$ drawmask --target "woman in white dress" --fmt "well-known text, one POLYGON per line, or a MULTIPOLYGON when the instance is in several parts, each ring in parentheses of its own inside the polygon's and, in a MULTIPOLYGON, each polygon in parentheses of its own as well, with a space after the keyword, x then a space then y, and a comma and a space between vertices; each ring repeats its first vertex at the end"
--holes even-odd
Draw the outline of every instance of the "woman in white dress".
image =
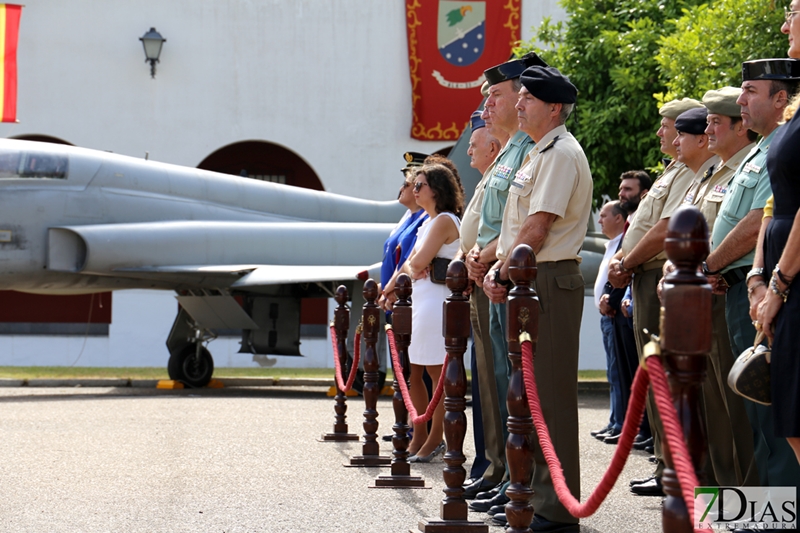
MULTIPOLYGON (((408 259, 398 271, 408 273, 413 281, 412 302, 413 306, 411 343, 409 347, 410 375, 410 395, 415 408, 420 415, 425 412, 430 400, 423 381, 423 372, 427 371, 434 385, 438 383, 446 354, 442 332, 442 304, 449 293, 446 285, 433 283, 429 276, 429 266, 434 257, 452 259, 459 250, 460 217, 463 210, 463 190, 457 177, 446 167, 440 164, 426 165, 417 172, 414 188, 417 204, 425 210, 430 218, 420 227, 415 246, 408 259)), ((428 462, 443 450, 442 442, 444 407, 443 401, 435 408, 429 434, 425 423, 414 425, 413 437, 408 449, 410 462, 428 462)), ((397 274, 387 284, 387 293, 392 293, 397 274)))

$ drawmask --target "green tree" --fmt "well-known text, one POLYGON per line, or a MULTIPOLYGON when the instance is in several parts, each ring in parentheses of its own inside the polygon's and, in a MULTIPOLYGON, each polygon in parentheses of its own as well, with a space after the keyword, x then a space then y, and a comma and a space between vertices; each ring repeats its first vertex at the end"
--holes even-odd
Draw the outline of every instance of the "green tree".
POLYGON ((762 0, 716 0, 710 4, 703 4, 701 0, 561 0, 568 16, 566 22, 553 23, 546 18, 534 32, 534 40, 520 45, 517 54, 533 50, 569 77, 579 90, 576 110, 568 125, 585 150, 593 173, 596 203, 605 194, 615 198, 620 174, 629 169, 656 167, 661 156, 655 136, 660 118, 657 109, 661 102, 677 97, 701 97, 707 89, 740 84, 741 62, 753 58, 786 57, 786 41, 779 31, 783 11, 762 0))
POLYGON ((672 32, 672 21, 680 16, 682 8, 693 5, 691 0, 624 0, 620 2, 589 0, 562 0, 568 16, 567 22, 553 23, 546 19, 535 31, 534 41, 521 44, 519 53, 535 50, 551 65, 556 67, 569 77, 579 90, 576 110, 568 125, 585 150, 593 173, 596 203, 605 194, 616 198, 619 174, 627 170, 655 166, 660 156, 655 134, 660 118, 652 94, 664 92, 666 88, 660 79, 656 60, 661 36, 672 32), (535 47, 535 41, 543 43, 548 49, 535 47))
POLYGON ((741 82, 741 62, 753 59, 786 57, 788 42, 780 32, 780 27, 784 20, 783 10, 768 2, 749 0, 717 0, 711 4, 703 4, 685 12, 675 23, 675 31, 661 38, 660 51, 655 58, 661 70, 667 92, 656 96, 658 100, 669 101, 678 95, 699 98, 708 90, 728 86, 739 86, 741 82))

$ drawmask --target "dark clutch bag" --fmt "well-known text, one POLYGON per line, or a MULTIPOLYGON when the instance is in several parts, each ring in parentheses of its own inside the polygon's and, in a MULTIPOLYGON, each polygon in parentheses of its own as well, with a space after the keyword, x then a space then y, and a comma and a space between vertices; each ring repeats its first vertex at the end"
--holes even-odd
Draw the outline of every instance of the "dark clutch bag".
POLYGON ((438 284, 445 284, 447 275, 447 270, 450 263, 450 259, 435 257, 432 261, 429 268, 429 277, 432 282, 438 284))
POLYGON ((770 371, 771 349, 760 344, 765 336, 760 331, 756 337, 754 345, 743 352, 734 362, 728 376, 728 384, 734 392, 745 398, 763 405, 771 405, 770 380, 770 371))

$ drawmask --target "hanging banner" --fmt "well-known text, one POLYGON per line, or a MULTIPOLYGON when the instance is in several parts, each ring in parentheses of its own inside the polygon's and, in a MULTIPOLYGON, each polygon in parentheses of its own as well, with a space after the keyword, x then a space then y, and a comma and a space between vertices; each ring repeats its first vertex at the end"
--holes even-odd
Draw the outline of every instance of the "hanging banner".
POLYGON ((467 123, 471 114, 482 100, 480 88, 484 80, 483 71, 507 60, 518 40, 521 15, 520 6, 521 0, 466 0, 407 0, 407 28, 412 96, 413 119, 411 134, 412 138, 424 140, 456 140, 467 123))
POLYGON ((3 63, 0 67, 0 112, 2 112, 2 122, 16 122, 17 94, 17 46, 19 31, 19 25, 22 5, 0 4, 0 59, 3 63))

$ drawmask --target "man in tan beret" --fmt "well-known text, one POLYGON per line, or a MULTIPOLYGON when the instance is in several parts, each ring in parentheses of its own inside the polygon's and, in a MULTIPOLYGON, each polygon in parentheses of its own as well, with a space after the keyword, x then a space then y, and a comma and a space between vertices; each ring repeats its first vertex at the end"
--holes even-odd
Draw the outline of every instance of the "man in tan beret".
MULTIPOLYGON (((758 474, 754 459, 752 432, 748 424, 744 424, 746 413, 743 400, 727 386, 727 377, 734 360, 729 338, 725 312, 724 290, 713 296, 712 313, 712 327, 713 341, 709 359, 709 371, 703 386, 703 405, 709 442, 709 460, 707 464, 708 483, 719 486, 758 485, 758 474)), ((740 164, 753 147, 757 134, 744 126, 741 116, 741 108, 737 102, 742 90, 733 86, 705 92, 703 103, 708 110, 705 133, 708 137, 708 151, 716 155, 720 160, 705 171, 688 192, 684 203, 698 208, 706 218, 710 236, 729 184, 740 164)), ((718 272, 711 272, 704 261, 703 270, 716 286, 718 272)))
MULTIPOLYGON (((666 256, 664 249, 664 239, 671 214, 680 205, 695 174, 689 167, 673 159, 642 200, 623 238, 622 247, 609 264, 609 281, 614 287, 623 288, 632 282, 634 299, 634 327, 637 347, 640 357, 644 346, 649 340, 643 332, 645 328, 651 333, 658 334, 660 306, 656 290, 666 256)), ((661 425, 651 394, 646 405, 653 435, 657 464, 653 477, 633 481, 631 490, 640 495, 660 496, 664 494, 661 485, 661 477, 664 467, 661 445, 661 425)), ((677 149, 672 143, 677 136, 675 121, 678 116, 690 109, 703 107, 701 103, 692 99, 681 99, 665 103, 659 111, 662 118, 657 134, 660 139, 661 151, 668 156, 677 157, 677 149)))

